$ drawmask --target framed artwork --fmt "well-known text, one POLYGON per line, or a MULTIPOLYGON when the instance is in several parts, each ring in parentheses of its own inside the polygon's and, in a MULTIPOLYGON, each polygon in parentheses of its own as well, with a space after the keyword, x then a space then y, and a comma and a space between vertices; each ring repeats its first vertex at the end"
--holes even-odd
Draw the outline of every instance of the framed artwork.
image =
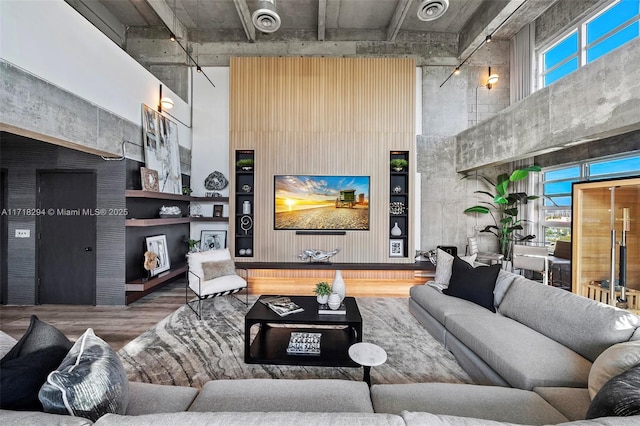
POLYGON ((145 164, 148 169, 156 170, 158 174, 158 180, 159 192, 163 192, 177 194, 182 194, 181 170, 180 165, 178 137, 178 128, 176 123, 161 115, 147 105, 143 105, 143 120, 144 138, 145 164))
POLYGON ((200 245, 201 251, 215 250, 220 249, 226 248, 226 242, 227 230, 202 230, 201 233, 200 245))
POLYGON ((389 250, 389 256, 392 257, 403 257, 404 255, 404 240, 400 239, 390 239, 389 250))
POLYGON ((159 192, 158 173, 156 170, 152 170, 145 167, 141 167, 141 174, 142 190, 147 191, 152 191, 159 192))
POLYGON ((166 235, 158 235, 156 236, 146 237, 146 243, 147 251, 149 251, 157 254, 157 267, 151 270, 151 277, 159 274, 170 269, 170 262, 167 245, 166 239, 166 235))
POLYGON ((217 204, 213 206, 213 217, 222 217, 223 215, 223 205, 221 205, 217 204))

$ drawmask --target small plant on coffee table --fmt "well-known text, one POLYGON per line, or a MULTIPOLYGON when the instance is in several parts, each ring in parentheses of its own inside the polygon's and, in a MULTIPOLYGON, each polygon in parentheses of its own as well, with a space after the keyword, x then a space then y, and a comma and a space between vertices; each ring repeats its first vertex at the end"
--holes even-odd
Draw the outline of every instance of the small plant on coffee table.
POLYGON ((326 282, 322 281, 317 283, 314 292, 317 296, 318 303, 325 304, 327 303, 329 295, 332 293, 332 287, 326 282))

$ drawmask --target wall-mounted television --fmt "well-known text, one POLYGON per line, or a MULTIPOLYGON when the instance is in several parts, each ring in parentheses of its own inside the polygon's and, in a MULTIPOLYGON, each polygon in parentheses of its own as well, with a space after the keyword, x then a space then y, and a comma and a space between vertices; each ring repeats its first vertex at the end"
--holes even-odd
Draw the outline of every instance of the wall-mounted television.
POLYGON ((369 212, 370 176, 329 176, 307 175, 275 175, 274 180, 274 230, 307 230, 311 231, 332 230, 369 230, 370 217, 369 212))

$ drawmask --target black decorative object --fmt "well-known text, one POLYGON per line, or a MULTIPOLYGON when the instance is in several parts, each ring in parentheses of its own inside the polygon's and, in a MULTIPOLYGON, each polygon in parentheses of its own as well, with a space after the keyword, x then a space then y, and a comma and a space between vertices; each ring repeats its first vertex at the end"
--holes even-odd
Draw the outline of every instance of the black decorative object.
POLYGON ((215 171, 208 175, 204 182, 205 188, 208 190, 221 190, 225 188, 228 184, 228 180, 220 171, 215 171))

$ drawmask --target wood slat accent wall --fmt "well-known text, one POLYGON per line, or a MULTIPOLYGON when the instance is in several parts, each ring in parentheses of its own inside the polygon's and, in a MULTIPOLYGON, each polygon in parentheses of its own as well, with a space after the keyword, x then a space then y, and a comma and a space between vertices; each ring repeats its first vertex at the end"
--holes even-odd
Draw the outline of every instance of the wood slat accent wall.
MULTIPOLYGON (((409 59, 329 58, 295 58, 244 57, 230 59, 230 157, 233 161, 237 149, 255 149, 254 256, 251 261, 295 262, 299 253, 306 248, 328 249, 341 248, 340 253, 333 258, 334 262, 382 262, 397 263, 412 262, 415 242, 409 230, 409 258, 389 258, 389 153, 394 150, 410 152, 410 191, 414 188, 415 154, 414 108, 415 104, 415 62, 409 59), (273 231, 274 177, 280 174, 350 175, 370 175, 370 231, 349 231, 343 236, 296 235, 294 231, 273 231)), ((234 234, 235 223, 230 222, 230 234, 234 234)), ((235 215, 235 205, 230 202, 231 215, 235 215)), ((414 229, 414 217, 410 217, 410 229, 414 229)), ((235 193, 235 183, 232 178, 231 193, 235 193)))

